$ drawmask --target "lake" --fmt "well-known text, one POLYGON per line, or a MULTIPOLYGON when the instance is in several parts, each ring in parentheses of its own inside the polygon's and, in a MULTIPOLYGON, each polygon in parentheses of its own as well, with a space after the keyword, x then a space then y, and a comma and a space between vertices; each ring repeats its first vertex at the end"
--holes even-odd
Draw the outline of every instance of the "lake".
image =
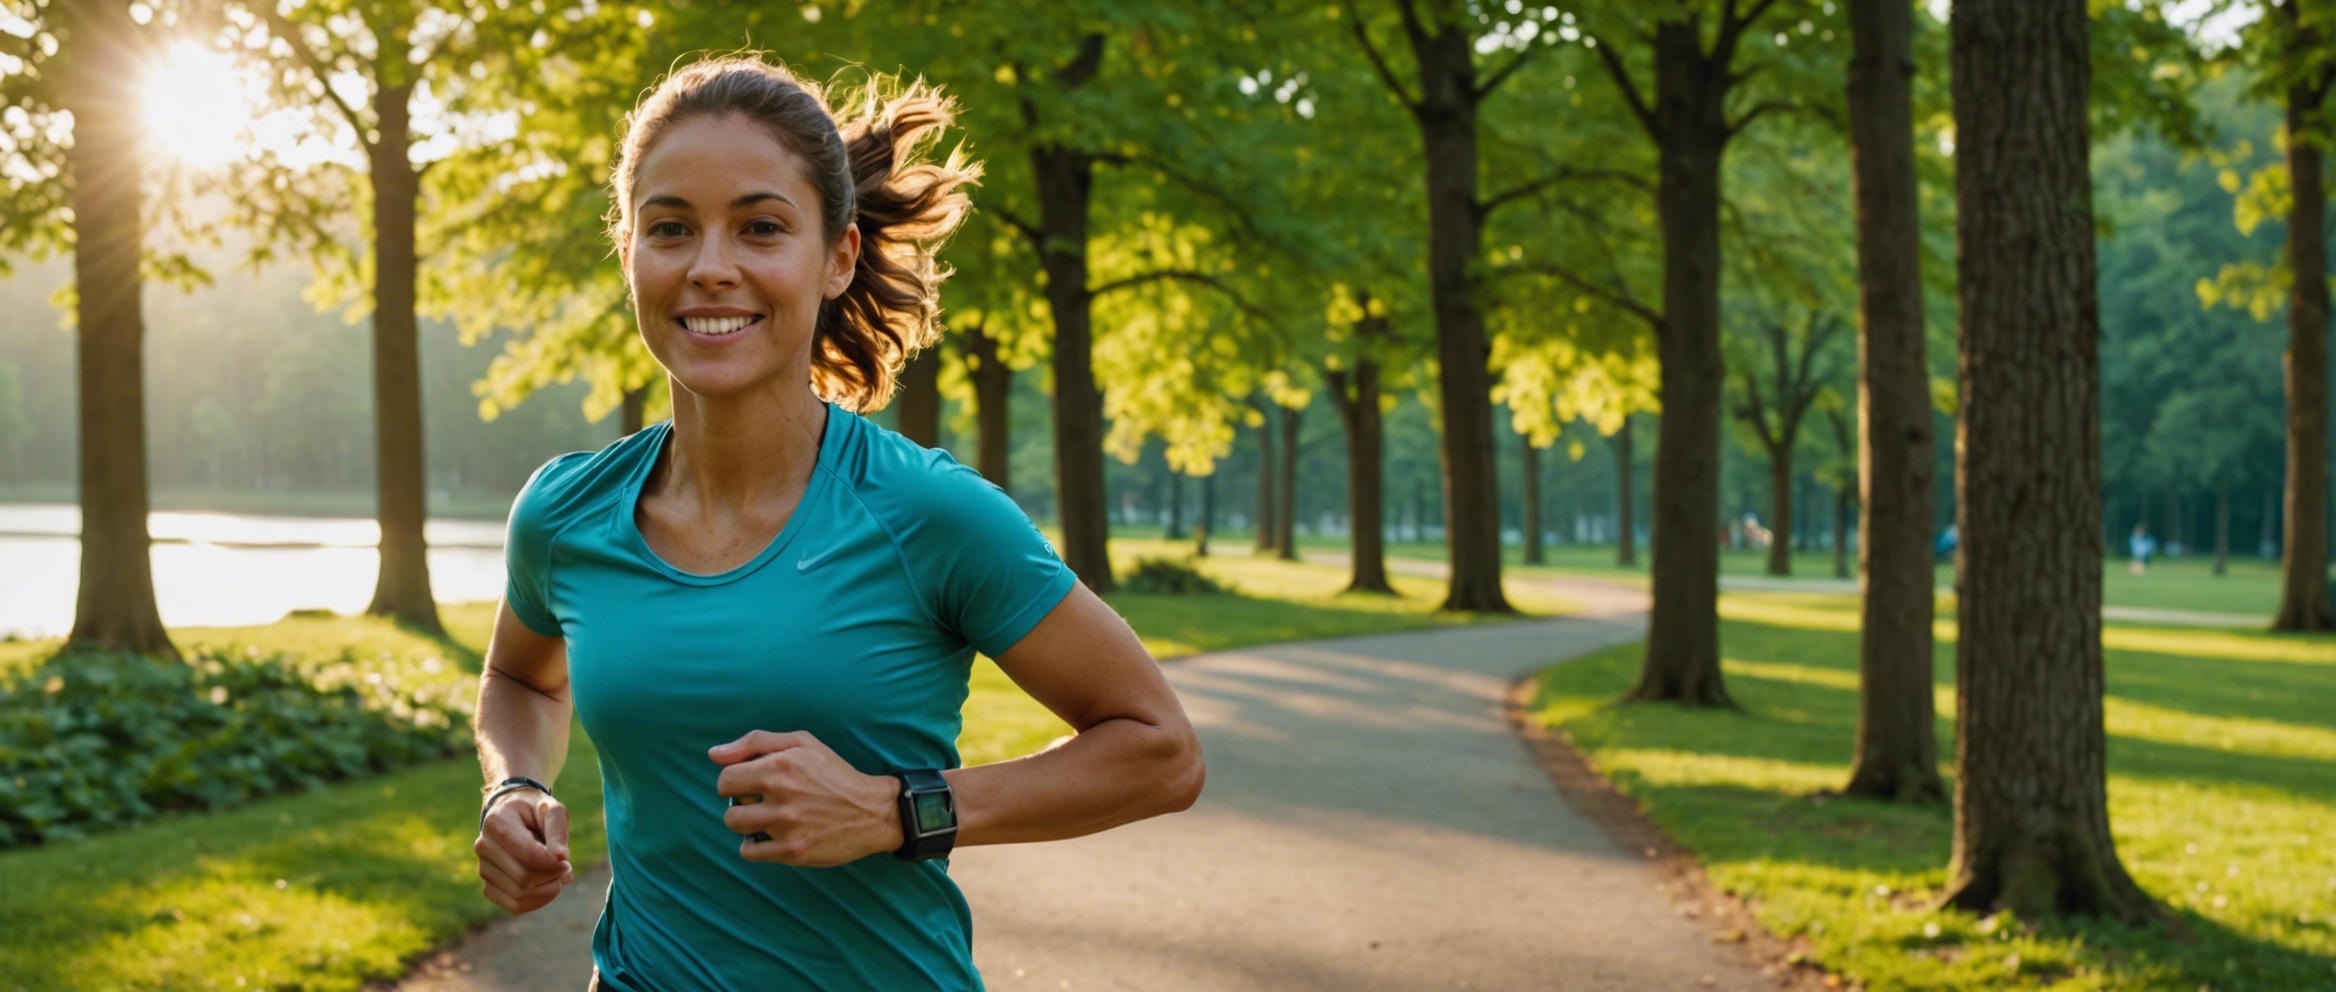
MULTIPOLYGON (((269 623, 296 609, 325 609, 344 614, 360 613, 370 600, 378 567, 378 526, 370 519, 287 517, 195 512, 155 512, 148 519, 154 542, 151 552, 160 616, 167 626, 230 626, 269 623)), ((79 575, 79 507, 68 504, 0 504, 0 636, 61 637, 72 626, 79 575)), ((433 592, 440 602, 495 600, 502 594, 505 578, 502 556, 504 526, 500 521, 432 520, 425 525, 433 592)))

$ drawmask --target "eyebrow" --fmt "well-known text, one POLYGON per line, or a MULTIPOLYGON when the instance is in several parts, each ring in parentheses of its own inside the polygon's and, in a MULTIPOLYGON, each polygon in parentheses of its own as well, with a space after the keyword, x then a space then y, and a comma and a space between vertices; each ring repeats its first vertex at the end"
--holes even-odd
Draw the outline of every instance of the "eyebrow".
MULTIPOLYGON (((753 205, 768 200, 775 200, 793 207, 799 207, 793 200, 777 192, 761 191, 745 194, 731 201, 729 206, 733 210, 753 205)), ((642 207, 662 207, 682 209, 690 209, 691 205, 686 199, 671 195, 660 195, 648 198, 642 202, 642 207)))

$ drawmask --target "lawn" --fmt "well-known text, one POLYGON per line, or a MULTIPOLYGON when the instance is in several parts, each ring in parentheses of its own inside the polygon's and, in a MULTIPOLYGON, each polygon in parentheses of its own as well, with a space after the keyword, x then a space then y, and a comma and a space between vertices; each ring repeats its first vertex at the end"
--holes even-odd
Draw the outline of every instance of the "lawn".
MULTIPOLYGON (((1636 675, 1639 648, 1620 648, 1546 669, 1533 704, 1539 720, 1563 730, 1600 770, 1641 801, 1656 822, 1702 859, 1715 883, 1745 898, 1769 931, 1804 941, 1807 958, 1869 990, 2025 989, 2294 990, 2336 987, 2336 773, 2336 638, 2112 625, 2105 631, 2111 818, 2120 854, 2137 879, 2176 914, 2188 936, 2102 925, 2026 927, 2017 921, 1932 911, 1951 850, 1951 812, 1811 797, 1845 782, 1856 719, 1856 611, 1851 596, 1738 592, 1722 598, 1724 665, 1742 712, 1691 712, 1668 707, 1610 708, 1636 675)), ((1941 621, 1935 680, 1941 755, 1953 754, 1953 623, 1941 621)))
MULTIPOLYGON (((406 961, 501 913, 479 895, 471 854, 479 776, 475 761, 460 758, 210 814, 177 815, 79 841, 0 854, 0 990, 219 988, 348 990, 403 973, 406 961)), ((1399 577, 1400 597, 1341 594, 1346 574, 1337 568, 1253 558, 1244 547, 1197 563, 1198 568, 1236 593, 1216 596, 1116 595, 1111 600, 1161 659, 1257 643, 1402 630, 1485 619, 1435 613, 1442 583, 1399 577)), ((491 603, 443 606, 450 639, 427 638, 376 619, 299 616, 260 628, 175 630, 181 647, 252 645, 264 651, 329 655, 348 650, 386 666, 412 666, 466 682, 475 678, 492 618, 491 603)), ((960 748, 969 764, 998 760, 1036 750, 1067 729, 984 659, 976 665, 960 748)), ((578 732, 558 785, 562 798, 577 810, 598 810, 600 785, 591 743, 578 732)), ((579 864, 605 856, 599 815, 577 815, 572 849, 579 864)), ((1114 556, 1123 573, 1140 556, 1183 557, 1184 546, 1138 540, 1114 543, 1114 556)), ((56 641, 0 643, 0 669, 32 663, 57 648, 56 641)), ((1519 606, 1540 613, 1562 612, 1571 604, 1521 586, 1512 591, 1519 606)))

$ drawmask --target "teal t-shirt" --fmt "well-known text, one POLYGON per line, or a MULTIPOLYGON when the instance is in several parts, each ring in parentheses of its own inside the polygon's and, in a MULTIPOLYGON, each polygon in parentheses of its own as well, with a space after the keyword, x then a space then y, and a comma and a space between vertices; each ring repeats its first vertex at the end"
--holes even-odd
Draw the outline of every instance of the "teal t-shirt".
POLYGON ((613 879, 592 947, 604 983, 624 992, 982 988, 970 954, 970 911, 942 861, 908 863, 880 853, 841 867, 810 869, 743 861, 706 750, 753 730, 808 731, 863 773, 958 766, 957 741, 973 652, 997 656, 1021 639, 1070 591, 1075 579, 1024 514, 1002 491, 969 469, 831 404, 809 488, 779 535, 749 563, 716 575, 684 573, 655 556, 638 530, 633 509, 671 430, 661 422, 595 453, 566 454, 541 468, 514 503, 506 546, 509 607, 535 632, 566 639, 575 708, 600 757, 613 879))

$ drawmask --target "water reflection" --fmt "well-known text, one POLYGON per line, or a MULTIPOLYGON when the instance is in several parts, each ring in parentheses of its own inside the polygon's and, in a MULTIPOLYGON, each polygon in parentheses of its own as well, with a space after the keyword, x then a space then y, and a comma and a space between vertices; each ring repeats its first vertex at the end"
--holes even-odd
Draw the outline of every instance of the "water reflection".
MULTIPOLYGON (((159 609, 166 626, 229 626, 272 622, 291 610, 320 608, 351 615, 362 610, 370 599, 378 566, 376 522, 362 519, 277 517, 213 513, 156 512, 149 519, 155 542, 151 552, 159 609)), ((67 633, 73 620, 80 557, 78 508, 66 504, 0 505, 0 636, 45 637, 67 633)), ((503 593, 502 524, 490 521, 433 520, 426 525, 433 592, 440 602, 492 600, 503 593)))

